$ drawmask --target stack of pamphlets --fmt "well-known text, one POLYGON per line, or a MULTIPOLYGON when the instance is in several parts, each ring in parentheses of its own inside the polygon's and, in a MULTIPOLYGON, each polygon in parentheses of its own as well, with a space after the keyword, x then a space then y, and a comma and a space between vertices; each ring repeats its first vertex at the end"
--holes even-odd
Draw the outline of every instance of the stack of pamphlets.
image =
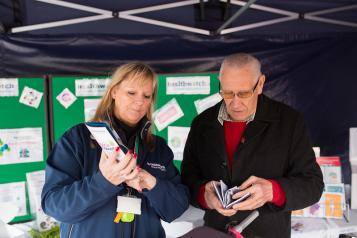
POLYGON ((228 209, 232 207, 233 205, 245 200, 247 198, 250 196, 250 192, 245 194, 241 197, 237 199, 233 199, 232 196, 236 193, 240 191, 239 187, 238 186, 234 186, 234 187, 228 189, 228 187, 221 179, 219 184, 214 183, 213 182, 216 193, 216 194, 220 201, 223 207, 223 208, 228 209))
POLYGON ((107 156, 110 156, 113 152, 116 147, 120 147, 120 151, 117 157, 119 161, 123 159, 128 150, 118 135, 107 123, 103 122, 88 122, 87 121, 86 126, 94 138, 98 143, 107 156))

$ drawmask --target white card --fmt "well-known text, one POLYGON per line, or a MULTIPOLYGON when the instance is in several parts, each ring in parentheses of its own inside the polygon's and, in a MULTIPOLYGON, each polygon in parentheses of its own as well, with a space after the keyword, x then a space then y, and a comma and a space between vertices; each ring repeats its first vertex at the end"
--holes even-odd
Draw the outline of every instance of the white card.
POLYGON ((174 98, 173 98, 163 106, 159 109, 155 111, 153 115, 154 119, 154 122, 158 130, 160 131, 165 128, 170 124, 174 122, 183 116, 184 114, 176 99, 174 98))
POLYGON ((194 104, 196 108, 198 114, 199 114, 205 110, 215 105, 223 99, 219 93, 216 93, 212 95, 202 99, 197 99, 199 100, 194 101, 194 104))
POLYGON ((77 97, 67 88, 65 88, 56 98, 60 103, 63 106, 67 109, 70 105, 72 105, 77 99, 77 97))
POLYGON ((141 215, 141 199, 139 198, 123 196, 117 196, 117 212, 122 212, 131 213, 139 215, 141 215))
POLYGON ((223 205, 224 205, 226 201, 225 200, 225 195, 228 188, 228 187, 221 179, 220 182, 220 187, 221 191, 219 192, 221 192, 221 196, 223 201, 223 205))
POLYGON ((320 147, 312 147, 315 154, 316 159, 317 158, 320 157, 320 147))
POLYGON ((235 204, 245 200, 246 199, 250 196, 250 192, 245 194, 241 197, 237 199, 233 199, 232 196, 240 190, 238 186, 235 186, 229 189, 228 188, 228 187, 221 179, 219 184, 216 184, 214 181, 213 183, 216 194, 219 199, 221 203, 223 208, 228 209, 229 209, 235 204))
MULTIPOLYGON (((17 207, 17 212, 16 216, 23 216, 27 214, 26 197, 25 186, 25 182, 14 182, 10 183, 0 184, 0 203, 12 203, 13 205, 17 207)), ((1 213, 3 212, 1 209, 1 213)))
POLYGON ((210 92, 210 76, 182 76, 178 77, 167 77, 166 80, 166 94, 169 95, 176 95, 183 94, 190 95, 205 94, 209 94, 210 92))
POLYGON ((75 95, 78 96, 101 96, 105 93, 106 89, 112 80, 108 78, 87 78, 85 79, 79 79, 75 80, 75 95))
POLYGON ((234 200, 229 204, 227 204, 225 208, 228 209, 232 207, 234 205, 240 202, 245 200, 246 199, 250 196, 250 193, 247 193, 245 194, 241 197, 235 200, 234 200))
POLYGON ((224 204, 224 203, 221 193, 220 184, 216 184, 214 181, 213 183, 216 194, 222 205, 224 204))
POLYGON ((357 164, 357 129, 356 127, 354 128, 350 128, 349 131, 349 157, 351 165, 357 164))
POLYGON ((168 145, 171 149, 173 153, 183 153, 184 151, 185 144, 190 130, 190 127, 184 127, 168 126, 168 145))
POLYGON ((94 118, 97 107, 99 104, 101 100, 101 99, 97 98, 99 99, 84 99, 84 114, 86 123, 88 121, 89 121, 94 118))
POLYGON ((351 181, 351 208, 353 209, 357 209, 357 166, 356 164, 352 164, 351 167, 352 172, 351 181))
POLYGON ((18 79, 16 78, 0 78, 0 97, 2 97, 7 96, 5 97, 11 96, 11 97, 15 96, 17 97, 19 93, 18 86, 18 79))
POLYGON ((36 90, 32 88, 25 86, 22 92, 19 102, 31 107, 38 108, 42 98, 43 94, 43 93, 36 90))

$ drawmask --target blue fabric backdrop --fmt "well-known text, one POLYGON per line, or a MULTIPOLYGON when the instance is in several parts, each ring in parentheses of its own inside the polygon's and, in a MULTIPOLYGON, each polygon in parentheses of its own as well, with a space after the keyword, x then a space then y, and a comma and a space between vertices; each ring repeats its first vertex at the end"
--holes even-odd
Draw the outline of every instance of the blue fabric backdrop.
POLYGON ((160 73, 193 73, 218 71, 221 62, 224 56, 237 52, 246 52, 254 54, 262 61, 263 71, 267 76, 267 81, 265 87, 266 94, 278 100, 283 101, 302 112, 309 127, 314 145, 321 146, 321 155, 339 155, 342 159, 345 183, 350 183, 350 169, 348 159, 349 151, 349 127, 357 127, 357 78, 356 74, 357 60, 357 33, 351 33, 335 34, 303 34, 272 37, 259 35, 246 37, 225 36, 219 37, 207 37, 192 35, 167 35, 137 36, 99 35, 63 35, 49 37, 45 35, 0 35, 0 76, 9 77, 17 76, 60 75, 102 75, 112 71, 118 65, 129 61, 138 60, 145 61, 151 65, 160 73))

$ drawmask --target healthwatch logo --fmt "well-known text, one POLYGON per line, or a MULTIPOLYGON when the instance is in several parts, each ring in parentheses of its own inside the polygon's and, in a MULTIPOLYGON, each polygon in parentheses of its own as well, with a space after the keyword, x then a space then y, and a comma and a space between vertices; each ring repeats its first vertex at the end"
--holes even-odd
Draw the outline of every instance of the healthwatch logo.
POLYGON ((10 151, 10 147, 5 142, 5 145, 1 139, 0 140, 0 157, 2 157, 4 152, 7 151, 9 152, 10 151))

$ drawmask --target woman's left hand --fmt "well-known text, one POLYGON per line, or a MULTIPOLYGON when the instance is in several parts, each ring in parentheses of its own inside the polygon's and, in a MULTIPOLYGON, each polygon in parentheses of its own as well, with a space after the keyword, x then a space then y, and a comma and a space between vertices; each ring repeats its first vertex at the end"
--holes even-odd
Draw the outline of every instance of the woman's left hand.
POLYGON ((139 169, 139 171, 136 177, 132 179, 126 180, 125 183, 129 186, 135 189, 140 192, 143 190, 141 189, 146 189, 151 190, 156 184, 156 178, 150 174, 150 173, 143 169, 139 169))
POLYGON ((150 190, 155 186, 157 181, 155 177, 150 174, 150 173, 143 169, 140 169, 138 176, 140 178, 140 182, 139 183, 141 188, 144 189, 144 188, 150 190))

